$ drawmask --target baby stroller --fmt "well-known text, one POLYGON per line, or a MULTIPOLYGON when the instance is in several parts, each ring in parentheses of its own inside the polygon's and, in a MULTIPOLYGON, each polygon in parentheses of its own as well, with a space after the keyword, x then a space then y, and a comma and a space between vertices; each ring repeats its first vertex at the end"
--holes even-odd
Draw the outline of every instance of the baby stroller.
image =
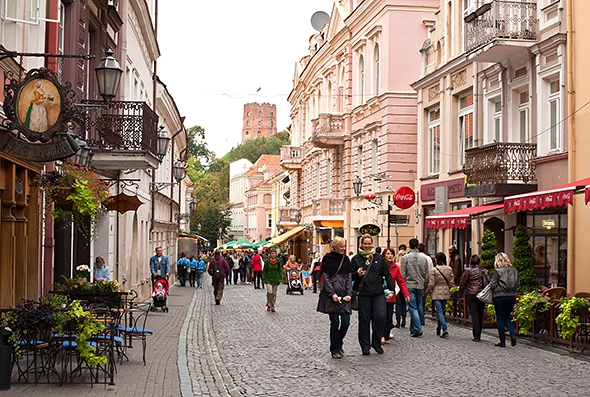
POLYGON ((293 294, 293 292, 300 292, 303 296, 304 290, 302 283, 300 271, 296 270, 287 270, 287 287, 286 294, 293 294))
POLYGON ((166 304, 167 300, 169 286, 167 280, 163 278, 158 278, 154 283, 153 293, 152 291, 153 304, 151 310, 156 312, 157 308, 162 308, 162 311, 168 312, 168 308, 166 304))

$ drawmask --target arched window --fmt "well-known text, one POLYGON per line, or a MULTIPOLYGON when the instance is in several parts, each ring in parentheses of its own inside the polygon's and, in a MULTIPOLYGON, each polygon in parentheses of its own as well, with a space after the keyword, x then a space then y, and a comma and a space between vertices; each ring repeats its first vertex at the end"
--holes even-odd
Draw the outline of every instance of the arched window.
POLYGON ((379 91, 380 69, 380 53, 379 44, 375 44, 374 51, 373 77, 373 83, 372 92, 374 96, 375 96, 379 95, 379 91))
POLYGON ((362 55, 361 55, 360 54, 358 63, 359 71, 358 93, 358 105, 364 103, 365 80, 364 58, 362 55))

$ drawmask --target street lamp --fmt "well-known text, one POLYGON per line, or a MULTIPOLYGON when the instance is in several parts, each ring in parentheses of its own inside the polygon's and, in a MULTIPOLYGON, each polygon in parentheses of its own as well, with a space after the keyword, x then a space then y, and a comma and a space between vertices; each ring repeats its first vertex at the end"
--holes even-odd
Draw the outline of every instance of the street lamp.
POLYGON ((356 175, 356 176, 352 183, 353 183, 353 189, 356 196, 358 197, 361 195, 362 191, 363 182, 362 181, 358 175, 356 175))
POLYGON ((169 143, 171 139, 167 131, 165 130, 163 125, 160 125, 157 137, 157 155, 161 162, 167 153, 169 144, 169 143))
POLYGON ((173 186, 180 183, 180 181, 184 178, 186 174, 186 170, 183 164, 179 159, 174 163, 173 167, 173 176, 176 182, 150 182, 150 188, 151 192, 157 192, 163 189, 168 186, 173 186))
POLYGON ((300 210, 297 210, 294 214, 295 222, 296 220, 297 225, 299 225, 301 221, 302 215, 300 210))
POLYGON ((94 69, 97 77, 99 92, 104 101, 108 105, 115 96, 118 89, 123 72, 116 58, 113 57, 114 52, 110 49, 105 52, 106 57, 102 58, 101 59, 98 66, 94 69))
POLYGON ((175 218, 178 222, 182 219, 189 219, 196 211, 198 204, 198 202, 194 196, 188 204, 189 212, 183 213, 177 213, 175 214, 175 218))

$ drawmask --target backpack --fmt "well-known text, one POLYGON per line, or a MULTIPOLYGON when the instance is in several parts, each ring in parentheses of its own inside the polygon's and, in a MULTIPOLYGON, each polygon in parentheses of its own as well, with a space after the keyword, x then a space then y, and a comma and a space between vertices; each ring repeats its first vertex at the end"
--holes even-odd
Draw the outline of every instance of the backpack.
POLYGON ((217 281, 223 279, 224 277, 221 267, 219 262, 215 262, 212 278, 217 281))

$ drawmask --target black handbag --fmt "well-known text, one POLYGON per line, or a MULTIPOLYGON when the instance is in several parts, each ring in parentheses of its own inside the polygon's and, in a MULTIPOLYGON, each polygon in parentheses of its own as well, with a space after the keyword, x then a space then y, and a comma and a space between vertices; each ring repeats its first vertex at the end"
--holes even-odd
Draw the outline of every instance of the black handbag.
POLYGON ((371 267, 372 263, 373 262, 370 262, 364 277, 363 278, 363 279, 359 285, 359 287, 357 291, 353 291, 353 294, 351 298, 351 309, 357 311, 359 310, 359 305, 358 298, 359 292, 362 288, 367 275, 371 267))

